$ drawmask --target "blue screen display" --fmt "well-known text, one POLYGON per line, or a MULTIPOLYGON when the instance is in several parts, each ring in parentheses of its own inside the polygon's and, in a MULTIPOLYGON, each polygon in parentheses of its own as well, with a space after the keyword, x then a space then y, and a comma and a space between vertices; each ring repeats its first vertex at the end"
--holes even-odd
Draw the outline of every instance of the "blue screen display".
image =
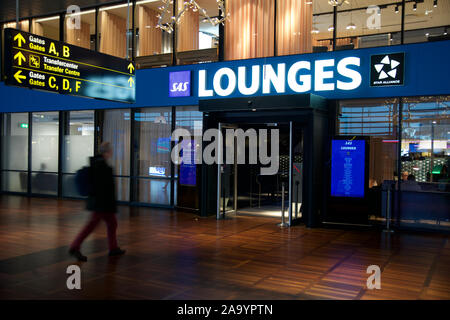
POLYGON ((366 144, 364 140, 332 140, 331 185, 331 196, 342 197, 364 197, 365 177, 365 150, 366 144))

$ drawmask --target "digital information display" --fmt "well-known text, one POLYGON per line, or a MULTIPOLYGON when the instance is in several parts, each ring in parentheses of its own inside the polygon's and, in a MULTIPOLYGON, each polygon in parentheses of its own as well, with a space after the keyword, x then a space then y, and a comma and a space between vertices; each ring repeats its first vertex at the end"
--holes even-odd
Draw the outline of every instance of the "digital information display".
POLYGON ((181 162, 180 167, 179 182, 181 185, 192 186, 196 186, 196 166, 195 161, 196 155, 195 140, 190 140, 186 139, 181 142, 182 151, 181 151, 180 155, 184 160, 186 157, 190 158, 190 163, 184 163, 184 161, 181 162))
POLYGON ((10 85, 79 96, 131 103, 135 102, 136 90, 136 84, 135 67, 133 63, 127 60, 89 50, 18 30, 7 28, 5 32, 5 84, 10 85))
POLYGON ((340 197, 355 197, 360 198, 364 197, 365 187, 365 168, 366 140, 341 140, 333 139, 332 142, 331 167, 331 196, 340 197))

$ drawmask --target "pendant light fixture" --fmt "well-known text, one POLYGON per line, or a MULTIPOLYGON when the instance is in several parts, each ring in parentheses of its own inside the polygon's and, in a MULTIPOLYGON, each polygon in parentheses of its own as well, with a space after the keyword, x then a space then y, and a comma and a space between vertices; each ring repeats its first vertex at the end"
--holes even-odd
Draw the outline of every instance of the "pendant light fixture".
MULTIPOLYGON (((356 25, 352 22, 352 11, 350 11, 350 22, 346 27, 347 30, 354 30, 356 29, 356 25)), ((352 10, 352 7, 349 9, 352 10)))

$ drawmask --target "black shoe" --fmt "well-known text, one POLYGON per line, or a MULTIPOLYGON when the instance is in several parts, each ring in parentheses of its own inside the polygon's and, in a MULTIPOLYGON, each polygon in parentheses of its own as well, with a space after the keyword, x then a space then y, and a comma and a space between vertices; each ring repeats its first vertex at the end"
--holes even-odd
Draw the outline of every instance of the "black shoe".
POLYGON ((119 248, 115 248, 117 249, 114 249, 109 252, 109 256, 117 256, 125 254, 126 251, 119 248))
POLYGON ((78 261, 85 262, 87 261, 87 257, 82 254, 79 250, 71 249, 70 248, 69 253, 70 255, 76 257, 78 261))

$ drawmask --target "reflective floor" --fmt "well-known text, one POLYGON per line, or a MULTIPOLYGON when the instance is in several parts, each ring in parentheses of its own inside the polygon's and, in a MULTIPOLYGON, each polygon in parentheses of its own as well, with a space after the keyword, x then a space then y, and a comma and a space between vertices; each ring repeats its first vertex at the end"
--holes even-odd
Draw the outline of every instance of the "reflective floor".
POLYGON ((337 229, 308 229, 303 226, 281 229, 276 226, 278 219, 252 216, 237 216, 220 222, 212 218, 197 218, 194 214, 158 209, 121 207, 119 215, 119 244, 127 250, 127 255, 117 258, 107 258, 106 228, 103 224, 87 240, 82 249, 89 258, 88 263, 77 263, 82 271, 81 290, 68 290, 66 268, 75 262, 67 255, 68 245, 88 217, 81 201, 0 196, 0 299, 450 299, 450 236, 441 234, 395 233, 391 235, 367 230, 353 231, 337 229), (381 268, 381 290, 369 290, 366 285, 368 275, 366 271, 371 264, 381 268))

